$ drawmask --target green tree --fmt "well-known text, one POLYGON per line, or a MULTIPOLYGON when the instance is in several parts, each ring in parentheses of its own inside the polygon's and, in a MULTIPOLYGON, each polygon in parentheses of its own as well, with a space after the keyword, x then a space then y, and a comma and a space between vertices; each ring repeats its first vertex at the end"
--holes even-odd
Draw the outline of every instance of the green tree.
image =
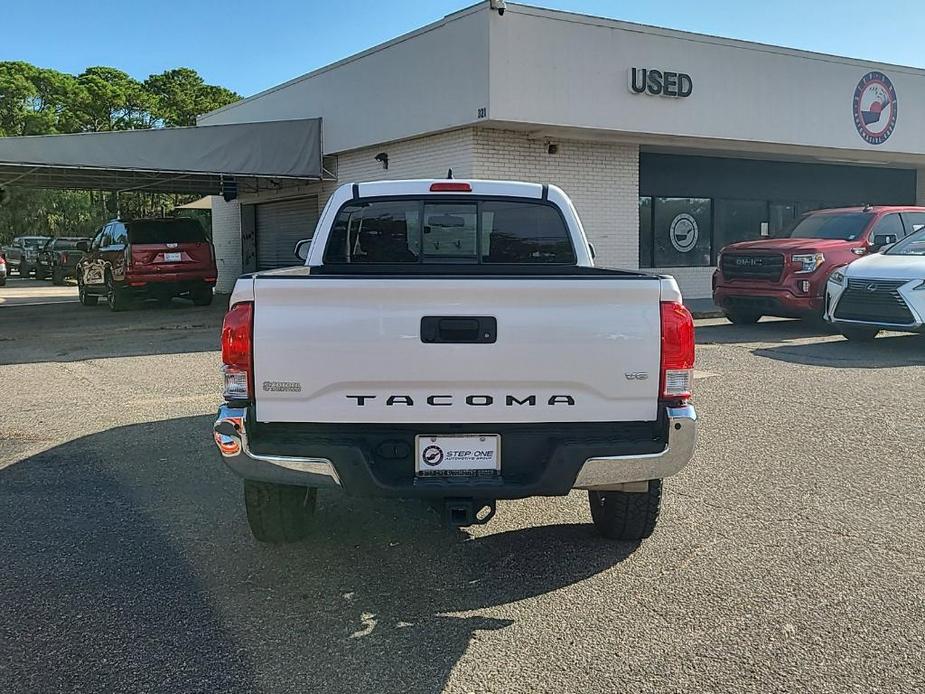
POLYGON ((0 207, 0 241, 6 243, 14 236, 28 234, 63 236, 75 236, 88 235, 105 220, 113 216, 105 209, 104 200, 99 193, 71 190, 41 190, 17 188, 9 189, 9 200, 0 207))
POLYGON ((145 90, 155 99, 153 106, 153 114, 161 124, 171 127, 195 125, 197 116, 238 100, 239 96, 226 88, 207 84, 195 70, 188 68, 177 68, 155 75, 151 75, 144 83, 145 90))
POLYGON ((73 108, 79 97, 80 88, 76 79, 71 75, 54 70, 36 67, 21 61, 0 62, 0 135, 28 135, 70 132, 81 128, 73 108))
POLYGON ((82 131, 101 131, 122 130, 151 127, 155 123, 150 111, 156 100, 145 89, 143 84, 122 71, 111 67, 89 67, 76 78, 81 90, 77 92, 76 108, 82 131))

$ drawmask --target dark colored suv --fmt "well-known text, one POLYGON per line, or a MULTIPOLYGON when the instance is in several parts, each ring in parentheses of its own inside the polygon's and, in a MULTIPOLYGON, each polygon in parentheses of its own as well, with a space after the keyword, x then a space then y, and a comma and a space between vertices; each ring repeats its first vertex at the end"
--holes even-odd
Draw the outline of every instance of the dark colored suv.
POLYGON ((90 239, 79 237, 59 237, 49 239, 39 251, 35 268, 36 279, 46 279, 50 276, 54 285, 63 285, 66 278, 75 276, 76 267, 83 254, 78 248, 78 243, 91 241, 90 239))
POLYGON ((214 249, 201 224, 197 220, 186 218, 151 218, 132 220, 113 220, 102 227, 90 244, 82 243, 78 247, 86 253, 78 263, 77 274, 80 302, 86 306, 95 305, 102 296, 113 311, 123 310, 133 298, 155 298, 166 303, 174 296, 186 296, 199 306, 211 304, 217 274, 214 249))

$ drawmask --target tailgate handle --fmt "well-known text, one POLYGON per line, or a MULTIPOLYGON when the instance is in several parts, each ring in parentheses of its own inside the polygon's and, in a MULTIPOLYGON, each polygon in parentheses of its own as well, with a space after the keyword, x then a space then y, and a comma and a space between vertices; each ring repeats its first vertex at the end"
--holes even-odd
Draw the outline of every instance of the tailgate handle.
POLYGON ((487 316, 454 316, 450 317, 432 316, 426 316, 421 318, 421 340, 425 343, 475 344, 482 343, 495 343, 497 338, 497 322, 495 317, 487 316))

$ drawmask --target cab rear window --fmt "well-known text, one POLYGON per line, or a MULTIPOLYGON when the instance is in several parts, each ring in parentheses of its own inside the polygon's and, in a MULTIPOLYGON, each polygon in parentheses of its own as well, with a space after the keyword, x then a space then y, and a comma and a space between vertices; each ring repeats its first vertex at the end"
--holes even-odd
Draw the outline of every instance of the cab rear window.
POLYGON ((336 217, 324 256, 325 264, 414 264, 461 263, 482 264, 574 264, 576 259, 567 227, 559 209, 547 203, 499 199, 476 199, 452 200, 433 197, 425 199, 389 199, 352 201, 343 206, 336 217))
POLYGON ((129 242, 133 244, 197 243, 207 241, 205 231, 198 221, 191 219, 177 219, 173 220, 140 220, 127 223, 129 242))

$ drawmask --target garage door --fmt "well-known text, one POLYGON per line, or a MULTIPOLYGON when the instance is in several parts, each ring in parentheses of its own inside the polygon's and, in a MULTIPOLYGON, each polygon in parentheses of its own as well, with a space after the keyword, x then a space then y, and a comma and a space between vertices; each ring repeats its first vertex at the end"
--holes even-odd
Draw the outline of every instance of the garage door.
POLYGON ((296 265, 299 261, 294 254, 295 244, 300 240, 312 237, 318 218, 318 200, 315 196, 255 205, 255 221, 257 260, 257 270, 263 270, 296 265))

